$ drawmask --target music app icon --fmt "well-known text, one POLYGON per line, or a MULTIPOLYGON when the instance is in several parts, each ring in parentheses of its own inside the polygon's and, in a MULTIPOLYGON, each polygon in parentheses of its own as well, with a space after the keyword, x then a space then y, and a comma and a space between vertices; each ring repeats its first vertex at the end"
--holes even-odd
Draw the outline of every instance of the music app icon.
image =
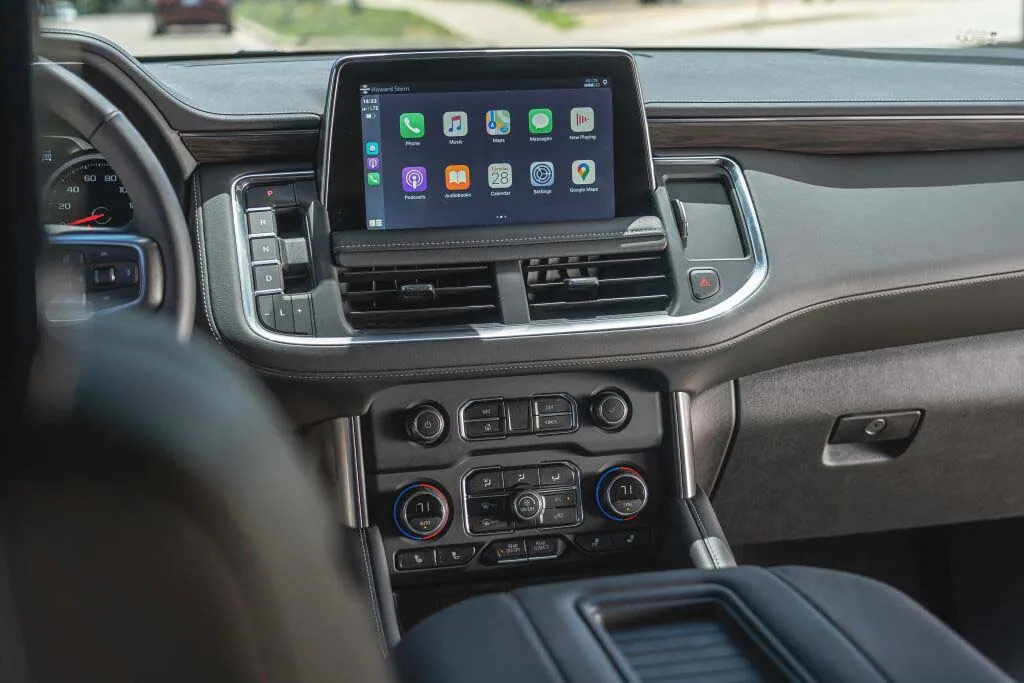
POLYGON ((465 136, 468 132, 468 118, 466 112, 460 111, 450 111, 443 114, 443 127, 445 135, 449 137, 458 137, 465 136))

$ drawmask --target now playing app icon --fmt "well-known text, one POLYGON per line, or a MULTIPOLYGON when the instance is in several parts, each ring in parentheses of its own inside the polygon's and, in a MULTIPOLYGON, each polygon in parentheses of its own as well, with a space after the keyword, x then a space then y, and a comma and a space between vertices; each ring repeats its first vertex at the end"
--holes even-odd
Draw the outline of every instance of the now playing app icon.
POLYGON ((405 167, 402 171, 402 187, 405 192, 424 192, 427 186, 427 175, 425 167, 405 167))

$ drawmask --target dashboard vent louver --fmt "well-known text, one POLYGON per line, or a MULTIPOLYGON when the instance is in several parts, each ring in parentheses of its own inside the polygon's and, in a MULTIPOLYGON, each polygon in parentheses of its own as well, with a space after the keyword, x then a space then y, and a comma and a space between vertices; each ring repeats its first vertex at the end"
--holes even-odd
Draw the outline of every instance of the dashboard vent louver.
POLYGON ((672 297, 673 286, 664 252, 645 252, 633 254, 603 255, 533 259, 522 262, 531 320, 592 318, 596 316, 659 312, 666 311, 672 297))
POLYGON ((449 326, 499 322, 499 313, 494 274, 491 266, 482 264, 463 265, 339 268, 339 276, 345 316, 355 330, 378 330, 449 326))

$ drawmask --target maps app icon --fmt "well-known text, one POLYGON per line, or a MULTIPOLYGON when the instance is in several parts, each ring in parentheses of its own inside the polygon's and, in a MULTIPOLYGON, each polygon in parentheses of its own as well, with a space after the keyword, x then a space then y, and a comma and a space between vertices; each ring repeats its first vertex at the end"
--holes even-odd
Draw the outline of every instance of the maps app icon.
POLYGON ((594 183, 596 179, 596 173, 595 162, 592 160, 577 160, 572 163, 571 179, 574 185, 589 185, 594 183))
POLYGON ((486 129, 488 134, 494 136, 501 136, 508 135, 510 131, 510 112, 507 110, 488 110, 485 116, 486 129))

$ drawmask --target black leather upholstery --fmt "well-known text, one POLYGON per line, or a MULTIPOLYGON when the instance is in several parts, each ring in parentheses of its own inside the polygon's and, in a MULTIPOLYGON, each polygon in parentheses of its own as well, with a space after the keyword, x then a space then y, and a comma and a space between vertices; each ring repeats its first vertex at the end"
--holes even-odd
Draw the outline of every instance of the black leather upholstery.
POLYGON ((151 318, 98 324, 70 344, 47 343, 35 362, 32 407, 38 420, 18 439, 27 446, 13 461, 4 481, 0 533, 16 629, 8 619, 4 645, 16 653, 10 637, 17 630, 24 664, 32 681, 382 681, 387 679, 380 649, 370 631, 367 606, 354 589, 344 561, 340 533, 311 474, 300 465, 296 443, 263 389, 229 356, 200 342, 178 345, 171 327, 151 318))
MULTIPOLYGON (((763 642, 773 642, 776 653, 789 661, 802 680, 842 683, 922 681, 938 682, 1007 683, 1010 679, 941 622, 900 592, 869 579, 833 571, 798 567, 773 568, 736 567, 715 571, 694 570, 638 574, 524 588, 513 593, 478 597, 451 607, 421 622, 407 633, 393 654, 403 681, 458 683, 485 680, 491 683, 619 683, 624 679, 594 632, 601 629, 584 621, 593 600, 619 605, 641 602, 664 606, 682 598, 726 592, 769 634, 763 642)), ((708 678, 688 677, 683 669, 664 681, 700 681, 708 678)))

